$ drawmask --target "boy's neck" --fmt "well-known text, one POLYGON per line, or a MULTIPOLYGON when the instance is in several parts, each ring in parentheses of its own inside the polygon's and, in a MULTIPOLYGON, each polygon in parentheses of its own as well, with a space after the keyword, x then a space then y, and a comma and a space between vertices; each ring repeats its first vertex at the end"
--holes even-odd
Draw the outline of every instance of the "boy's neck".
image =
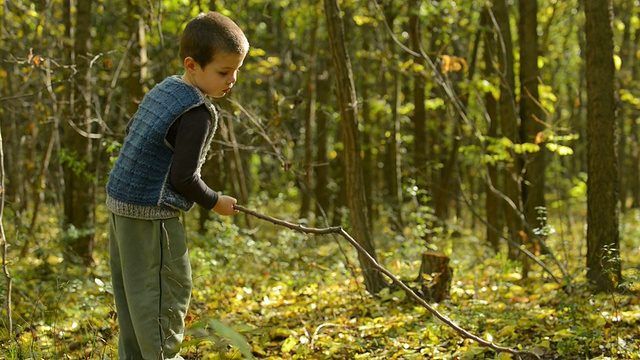
POLYGON ((194 83, 190 80, 187 73, 186 72, 181 76, 181 80, 185 83, 189 85, 197 88, 194 83))

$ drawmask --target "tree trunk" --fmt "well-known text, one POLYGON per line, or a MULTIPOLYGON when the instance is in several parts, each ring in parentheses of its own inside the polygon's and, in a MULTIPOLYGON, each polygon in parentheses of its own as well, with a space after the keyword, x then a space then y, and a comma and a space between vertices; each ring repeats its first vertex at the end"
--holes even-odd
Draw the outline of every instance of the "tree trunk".
MULTIPOLYGON (((426 79, 422 73, 414 73, 414 80, 413 99, 415 108, 412 118, 414 141, 413 155, 414 163, 414 178, 419 189, 424 190, 428 189, 427 148, 426 111, 425 107, 426 93, 426 79)), ((420 53, 422 45, 422 33, 419 12, 422 0, 411 0, 408 5, 410 13, 409 20, 409 35, 412 49, 416 52, 420 53)), ((425 59, 417 56, 414 60, 417 65, 423 67, 425 66, 425 59)), ((420 205, 427 205, 426 197, 419 196, 418 201, 420 205)))
POLYGON ((309 42, 310 47, 309 54, 309 70, 307 78, 306 110, 303 135, 304 139, 304 167, 303 178, 301 184, 301 194, 302 200, 300 210, 300 218, 308 218, 311 207, 311 201, 313 190, 314 169, 313 164, 314 155, 313 152, 313 137, 316 120, 316 105, 317 93, 316 88, 317 68, 316 60, 318 49, 317 43, 318 23, 318 16, 313 16, 313 25, 310 31, 311 35, 309 42))
MULTIPOLYGON (((498 58, 500 82, 500 94, 499 103, 501 128, 503 135, 515 144, 520 142, 518 134, 518 120, 516 114, 514 65, 513 42, 511 33, 508 6, 506 0, 493 0, 493 8, 496 24, 498 28, 498 58)), ((513 161, 505 165, 503 177, 504 194, 508 200, 505 206, 505 222, 507 226, 509 238, 517 242, 520 238, 519 234, 523 227, 520 217, 520 213, 522 208, 520 187, 521 165, 519 158, 515 153, 511 152, 513 161)), ((519 253, 518 249, 509 242, 509 258, 514 259, 519 253)))
MULTIPOLYGON (((493 190, 495 188, 500 188, 497 168, 493 163, 487 163, 487 179, 484 187, 485 197, 485 210, 487 223, 486 234, 486 241, 496 254, 500 249, 500 236, 502 232, 502 225, 500 217, 500 202, 498 196, 493 190)), ((497 138, 498 134, 498 103, 492 92, 488 91, 485 95, 486 111, 486 115, 488 123, 487 130, 487 136, 490 138, 497 138)), ((488 78, 495 76, 496 70, 493 64, 493 60, 496 52, 496 43, 493 31, 488 30, 484 32, 484 40, 485 48, 483 53, 485 65, 485 72, 484 76, 488 78)), ((489 9, 484 9, 482 17, 482 24, 488 29, 492 29, 491 25, 492 23, 489 9)))
MULTIPOLYGON (((625 101, 621 101, 618 117, 621 122, 619 140, 619 163, 620 197, 621 213, 625 213, 627 208, 627 200, 632 200, 629 204, 630 208, 638 207, 638 193, 640 189, 640 164, 637 120, 640 116, 640 111, 634 106, 625 101)), ((638 79, 636 55, 639 50, 638 46, 640 29, 634 29, 633 19, 635 7, 635 0, 624 0, 614 4, 614 12, 624 25, 624 31, 619 53, 622 63, 618 75, 620 91, 632 92, 637 87, 638 79)))
MULTIPOLYGON (((329 180, 329 161, 328 147, 329 117, 322 105, 316 107, 316 161, 315 159, 316 166, 314 170, 315 176, 316 218, 323 218, 328 222, 331 200, 330 202, 331 193, 328 188, 329 180)), ((330 100, 330 79, 328 66, 327 62, 321 59, 317 79, 317 96, 318 104, 328 104, 330 100)))
POLYGON ((146 43, 145 26, 142 16, 143 12, 141 6, 137 5, 138 1, 131 0, 127 0, 127 24, 129 33, 132 43, 129 59, 129 75, 126 80, 128 111, 129 116, 133 116, 137 109, 144 95, 144 90, 143 85, 147 71, 146 66, 147 58, 146 43))
POLYGON ((95 206, 93 178, 95 174, 92 170, 92 143, 87 134, 91 134, 90 109, 90 72, 89 63, 91 59, 88 49, 91 32, 92 0, 81 0, 76 3, 76 19, 75 30, 72 34, 74 47, 72 58, 77 70, 73 83, 72 98, 70 103, 72 116, 64 130, 64 143, 67 155, 63 162, 64 177, 65 181, 64 206, 65 223, 67 228, 66 259, 75 262, 79 261, 86 265, 92 264, 93 260, 92 254, 94 245, 94 212, 95 206))
MULTIPOLYGON (((631 208, 635 209, 640 208, 640 140, 639 136, 640 132, 640 128, 637 121, 632 121, 630 133, 631 133, 631 137, 630 141, 632 145, 631 155, 630 153, 632 167, 629 172, 630 189, 631 197, 631 208)), ((631 61, 632 66, 631 73, 631 79, 639 79, 640 73, 640 64, 636 61, 631 61)), ((637 29, 635 33, 635 39, 632 54, 636 54, 640 52, 640 45, 638 40, 640 39, 640 29, 637 29)), ((631 118, 634 119, 640 118, 640 111, 636 108, 631 110, 633 114, 631 118)))
MULTIPOLYGON (((390 223, 395 231, 401 231, 404 221, 401 207, 402 203, 400 146, 399 142, 400 130, 400 120, 398 112, 401 102, 401 83, 399 71, 392 67, 388 70, 391 72, 392 86, 390 89, 387 81, 386 76, 380 76, 380 88, 390 92, 388 99, 391 109, 390 119, 387 126, 389 136, 386 137, 386 157, 384 163, 384 183, 386 187, 386 191, 384 195, 387 199, 393 219, 390 223)), ((397 9, 392 6, 392 4, 388 4, 384 8, 385 21, 392 26, 397 16, 397 9)), ((392 39, 388 37, 385 51, 390 54, 394 54, 395 43, 392 39)), ((381 119, 388 114, 381 114, 381 119)))
MULTIPOLYGON (((376 127, 375 123, 372 119, 371 108, 370 104, 372 93, 368 77, 361 80, 362 98, 362 117, 363 131, 361 131, 362 137, 363 169, 363 174, 365 189, 365 195, 367 202, 367 211, 372 221, 375 221, 374 206, 373 207, 375 176, 374 172, 375 166, 375 156, 373 151, 374 145, 372 139, 372 133, 376 127)), ((367 54, 371 52, 371 44, 374 40, 367 35, 374 34, 374 28, 364 24, 363 33, 364 38, 363 51, 367 54)), ((365 74, 370 74, 374 71, 371 67, 371 62, 366 60, 361 65, 362 72, 365 74)))
MULTIPOLYGON (((357 101, 353 79, 350 60, 345 47, 345 35, 338 0, 325 0, 324 3, 330 42, 330 46, 336 72, 338 101, 340 108, 344 147, 346 179, 347 203, 349 207, 351 224, 354 230, 355 238, 358 242, 373 258, 377 259, 371 231, 369 215, 367 211, 366 197, 364 191, 364 183, 358 131, 357 101)), ((383 277, 372 265, 367 258, 359 253, 358 255, 366 288, 371 294, 376 294, 386 285, 383 277)))
POLYGON ((613 46, 613 36, 612 23, 613 19, 612 2, 608 0, 585 0, 586 27, 586 61, 588 108, 587 138, 588 142, 587 219, 588 224, 587 237, 587 279, 600 291, 614 291, 622 282, 620 253, 618 193, 618 167, 616 130, 617 126, 614 81, 613 46))
MULTIPOLYGON (((527 229, 528 238, 532 240, 532 245, 537 246, 537 237, 532 230, 544 225, 538 220, 539 214, 539 208, 546 208, 544 196, 545 192, 546 149, 540 135, 544 129, 544 114, 540 106, 538 87, 538 64, 537 1, 525 0, 519 0, 519 7, 520 16, 519 27, 520 53, 520 103, 521 139, 522 143, 532 143, 541 144, 538 152, 524 154, 525 162, 524 166, 522 187, 523 211, 528 225, 527 229)), ((529 265, 528 258, 521 256, 523 264, 523 277, 527 276, 529 265)))

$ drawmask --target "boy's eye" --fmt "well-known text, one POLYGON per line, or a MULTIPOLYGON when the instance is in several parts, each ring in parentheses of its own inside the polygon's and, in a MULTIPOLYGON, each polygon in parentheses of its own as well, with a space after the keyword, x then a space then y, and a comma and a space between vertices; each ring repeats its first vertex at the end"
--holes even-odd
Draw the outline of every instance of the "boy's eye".
POLYGON ((220 72, 219 74, 223 76, 229 75, 228 74, 228 72, 220 72))

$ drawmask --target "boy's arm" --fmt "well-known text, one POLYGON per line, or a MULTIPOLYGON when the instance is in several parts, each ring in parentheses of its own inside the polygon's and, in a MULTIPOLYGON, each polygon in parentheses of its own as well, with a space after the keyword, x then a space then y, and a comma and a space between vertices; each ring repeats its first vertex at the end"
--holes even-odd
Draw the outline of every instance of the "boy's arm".
POLYGON ((172 127, 167 135, 167 139, 174 147, 174 158, 170 170, 170 181, 173 187, 187 199, 195 202, 199 205, 207 209, 214 209, 219 200, 219 195, 212 189, 207 186, 197 173, 197 168, 201 153, 205 144, 210 125, 211 127, 210 113, 204 106, 200 106, 185 113, 172 127))

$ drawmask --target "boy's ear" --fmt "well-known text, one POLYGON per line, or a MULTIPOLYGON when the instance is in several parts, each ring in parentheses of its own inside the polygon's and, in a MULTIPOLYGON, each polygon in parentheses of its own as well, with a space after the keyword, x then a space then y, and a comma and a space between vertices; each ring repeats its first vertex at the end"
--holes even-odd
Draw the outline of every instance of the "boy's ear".
POLYGON ((194 59, 190 57, 186 57, 183 62, 183 65, 186 71, 191 72, 195 70, 197 65, 197 64, 194 59))

